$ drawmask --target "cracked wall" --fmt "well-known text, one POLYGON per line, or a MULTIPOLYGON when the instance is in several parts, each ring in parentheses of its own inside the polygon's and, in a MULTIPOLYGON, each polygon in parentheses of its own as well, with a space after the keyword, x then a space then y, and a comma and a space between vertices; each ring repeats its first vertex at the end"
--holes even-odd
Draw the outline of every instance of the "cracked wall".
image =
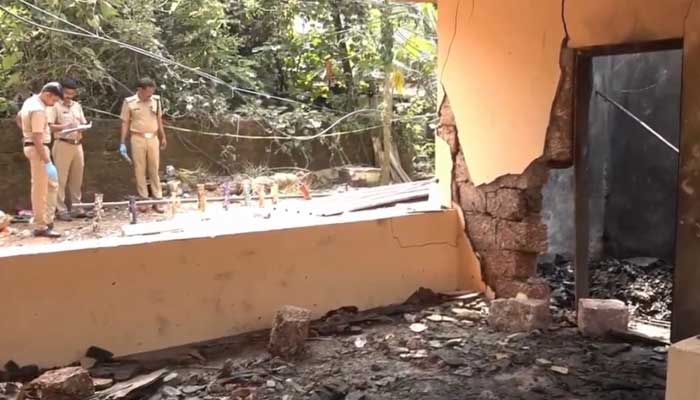
POLYGON ((511 296, 522 290, 533 297, 545 296, 548 288, 533 277, 537 255, 546 249, 547 232, 541 218, 542 200, 541 192, 549 169, 567 167, 573 164, 573 142, 575 49, 682 38, 684 22, 692 0, 671 0, 663 2, 651 2, 644 0, 610 0, 602 3, 580 0, 439 0, 439 61, 438 72, 442 85, 441 123, 436 146, 437 172, 444 194, 463 209, 468 233, 475 251, 480 258, 483 276, 498 296, 511 296))

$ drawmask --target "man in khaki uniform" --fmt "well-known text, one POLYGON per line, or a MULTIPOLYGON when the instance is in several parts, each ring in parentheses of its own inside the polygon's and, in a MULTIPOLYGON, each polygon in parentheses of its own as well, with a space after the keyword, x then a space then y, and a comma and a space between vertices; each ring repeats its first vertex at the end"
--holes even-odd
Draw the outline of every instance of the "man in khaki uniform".
POLYGON ((67 133, 62 133, 63 130, 74 128, 81 124, 87 124, 81 105, 73 99, 77 96, 77 83, 72 80, 65 80, 62 84, 64 92, 64 99, 58 102, 52 107, 47 108, 47 116, 48 122, 55 139, 52 154, 58 171, 59 185, 57 199, 57 219, 64 221, 70 221, 75 217, 84 217, 85 213, 76 209, 69 211, 66 202, 66 188, 70 195, 70 205, 80 203, 84 168, 84 156, 82 144, 82 132, 78 131, 67 133))
MULTIPOLYGON (((159 151, 166 149, 167 141, 162 120, 162 108, 160 97, 155 95, 155 82, 149 78, 141 78, 138 83, 136 95, 126 98, 122 106, 121 117, 122 123, 120 153, 126 157, 127 152, 126 145, 126 137, 130 135, 131 150, 135 173, 138 194, 143 200, 149 197, 146 179, 146 173, 150 182, 152 194, 155 199, 162 199, 162 192, 159 175, 159 151)), ((154 209, 160 213, 164 213, 163 205, 154 205, 154 209)), ((139 207, 142 212, 147 211, 147 207, 139 207)))
POLYGON ((52 106, 63 97, 63 88, 58 82, 50 82, 43 87, 40 94, 32 96, 24 102, 19 114, 23 137, 24 153, 30 163, 31 177, 31 197, 35 228, 33 235, 54 238, 61 236, 53 230, 53 222, 58 184, 57 170, 50 158, 49 146, 51 139, 51 134, 47 121, 46 108, 52 106))

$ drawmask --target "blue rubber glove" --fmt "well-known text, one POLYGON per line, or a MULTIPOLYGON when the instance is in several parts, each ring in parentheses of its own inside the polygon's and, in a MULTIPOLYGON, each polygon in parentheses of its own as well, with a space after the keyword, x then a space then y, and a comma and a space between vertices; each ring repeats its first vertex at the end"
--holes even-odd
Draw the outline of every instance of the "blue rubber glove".
POLYGON ((125 144, 120 144, 119 151, 122 156, 127 156, 127 148, 125 144))
POLYGON ((57 170, 55 166, 52 162, 48 162, 50 163, 45 164, 45 168, 48 175, 50 181, 54 181, 54 182, 58 181, 58 179, 57 170))

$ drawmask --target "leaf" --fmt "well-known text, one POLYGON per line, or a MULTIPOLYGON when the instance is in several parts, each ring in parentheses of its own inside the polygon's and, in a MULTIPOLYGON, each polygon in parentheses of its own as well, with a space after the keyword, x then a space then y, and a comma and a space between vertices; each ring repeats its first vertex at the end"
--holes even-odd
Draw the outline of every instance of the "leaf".
POLYGON ((392 81, 394 88, 398 94, 403 94, 405 86, 405 78, 403 74, 400 70, 396 69, 395 69, 392 74, 392 81))
POLYGON ((119 15, 118 13, 110 3, 106 0, 101 0, 99 4, 100 6, 100 12, 105 19, 110 19, 115 17, 119 15))
POLYGON ((19 52, 14 52, 7 55, 2 58, 2 66, 4 70, 8 70, 15 66, 22 58, 23 57, 23 53, 18 51, 19 52))

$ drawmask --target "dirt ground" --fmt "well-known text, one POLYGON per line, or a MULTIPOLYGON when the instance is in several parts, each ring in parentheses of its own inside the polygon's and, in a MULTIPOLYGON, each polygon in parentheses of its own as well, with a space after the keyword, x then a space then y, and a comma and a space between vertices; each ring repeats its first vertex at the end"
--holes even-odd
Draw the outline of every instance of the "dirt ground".
MULTIPOLYGON (((130 398, 157 400, 260 399, 366 400, 373 399, 445 400, 570 399, 620 400, 629 399, 664 399, 666 349, 616 342, 597 341, 584 338, 566 322, 558 323, 543 332, 511 334, 495 332, 488 327, 484 317, 487 312, 486 301, 479 298, 466 301, 456 300, 408 313, 377 317, 372 320, 339 326, 340 333, 315 334, 307 343, 307 351, 300 359, 290 362, 271 357, 266 350, 267 332, 251 334, 212 344, 180 349, 180 354, 166 361, 168 371, 177 373, 130 398)), ((152 359, 151 369, 161 367, 152 359)))

